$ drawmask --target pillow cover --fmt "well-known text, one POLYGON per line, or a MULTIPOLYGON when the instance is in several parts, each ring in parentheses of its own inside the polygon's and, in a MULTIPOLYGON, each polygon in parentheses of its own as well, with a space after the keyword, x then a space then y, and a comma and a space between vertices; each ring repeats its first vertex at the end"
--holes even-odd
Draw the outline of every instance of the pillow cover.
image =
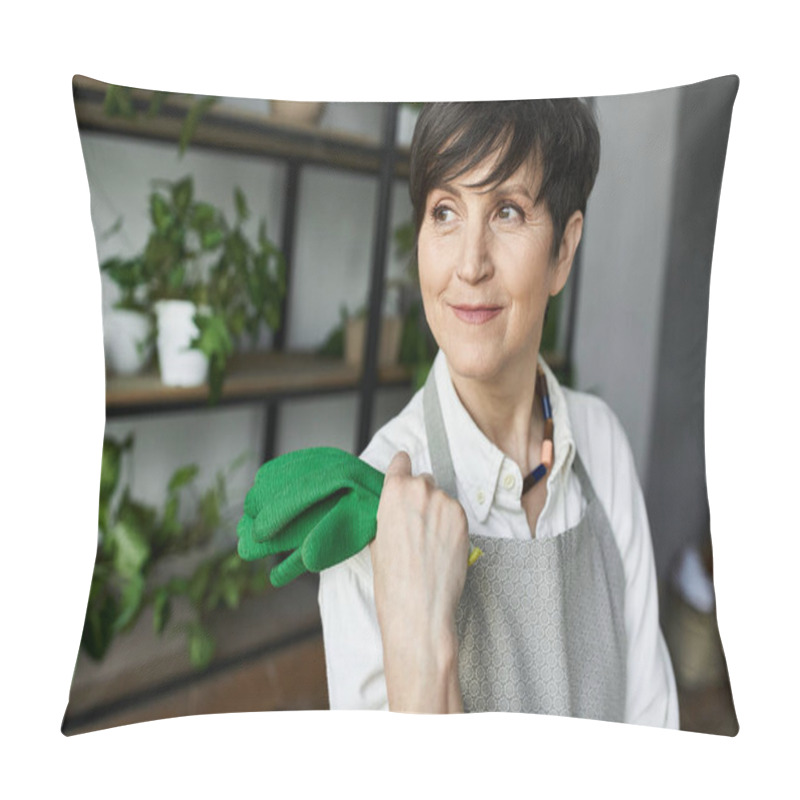
MULTIPOLYGON (((343 103, 307 104, 228 98, 192 98, 113 86, 75 76, 74 99, 89 183, 103 290, 107 418, 100 500, 98 551, 64 730, 68 734, 172 716, 225 711, 327 708, 328 699, 315 576, 308 576, 276 591, 267 586, 265 563, 242 561, 235 552, 235 527, 257 466, 275 455, 321 444, 360 453, 376 430, 402 410, 433 356, 415 289, 407 149, 418 110, 415 104, 343 103)), ((601 135, 601 166, 587 209, 583 238, 567 289, 550 310, 542 349, 561 382, 600 396, 616 412, 627 434, 645 496, 662 599, 662 627, 678 684, 682 728, 732 734, 738 730, 715 619, 703 441, 703 390, 710 265, 727 138, 738 79, 727 77, 675 89, 591 99, 601 135), (720 709, 710 723, 696 714, 710 699, 720 709)))

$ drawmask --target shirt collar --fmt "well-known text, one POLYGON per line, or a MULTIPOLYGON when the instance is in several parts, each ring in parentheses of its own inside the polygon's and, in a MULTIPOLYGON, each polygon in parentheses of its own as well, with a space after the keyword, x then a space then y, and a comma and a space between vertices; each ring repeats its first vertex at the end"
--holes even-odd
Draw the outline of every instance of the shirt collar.
MULTIPOLYGON (((460 487, 459 500, 468 504, 474 517, 484 523, 491 509, 504 465, 519 473, 518 467, 481 431, 462 404, 452 383, 444 354, 440 349, 434 361, 433 368, 454 470, 460 487)), ((554 422, 554 463, 548 479, 548 488, 556 481, 565 479, 573 461, 575 448, 564 394, 554 375, 543 359, 539 357, 547 382, 554 422)), ((518 480, 517 491, 521 491, 521 482, 518 480)))

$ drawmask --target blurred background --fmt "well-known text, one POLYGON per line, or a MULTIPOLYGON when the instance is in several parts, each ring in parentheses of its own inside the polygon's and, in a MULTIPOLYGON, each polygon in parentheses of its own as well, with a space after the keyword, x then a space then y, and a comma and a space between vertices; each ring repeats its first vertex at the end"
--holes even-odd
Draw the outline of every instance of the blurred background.
MULTIPOLYGON (((243 498, 263 460, 303 447, 329 445, 358 453, 376 430, 407 404, 434 354, 419 308, 409 234, 408 149, 418 108, 416 104, 327 103, 306 105, 236 98, 195 98, 114 87, 76 76, 73 86, 101 270, 106 367, 106 421, 96 567, 63 731, 69 734, 169 716, 236 711, 327 708, 325 670, 314 575, 276 591, 267 586, 265 561, 245 565, 232 556, 243 498), (193 303, 194 330, 167 335, 167 304, 193 303), (194 362, 169 361, 168 346, 175 339, 200 342, 194 362)), ((735 79, 719 79, 679 89, 591 100, 601 130, 602 158, 575 270, 563 295, 550 313, 543 351, 563 382, 606 399, 627 430, 647 502, 660 587, 662 624, 679 683, 682 729, 735 736, 738 729, 716 615, 704 448, 703 405, 709 280, 715 223, 735 79)))

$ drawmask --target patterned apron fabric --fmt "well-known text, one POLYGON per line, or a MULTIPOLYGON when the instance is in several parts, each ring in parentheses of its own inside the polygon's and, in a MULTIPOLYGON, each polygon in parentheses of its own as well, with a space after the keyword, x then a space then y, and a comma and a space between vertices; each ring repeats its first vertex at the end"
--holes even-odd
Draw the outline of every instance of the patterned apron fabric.
MULTIPOLYGON (((625 580, 622 562, 606 515, 577 453, 573 465, 587 503, 584 515, 576 527, 552 538, 523 540, 470 535, 470 541, 484 552, 469 570, 456 618, 459 641, 459 676, 465 711, 517 711, 612 721, 624 721, 626 689, 626 637, 624 625, 624 600, 625 580)), ((438 486, 457 500, 456 480, 432 369, 423 393, 425 422, 434 478, 438 486)))

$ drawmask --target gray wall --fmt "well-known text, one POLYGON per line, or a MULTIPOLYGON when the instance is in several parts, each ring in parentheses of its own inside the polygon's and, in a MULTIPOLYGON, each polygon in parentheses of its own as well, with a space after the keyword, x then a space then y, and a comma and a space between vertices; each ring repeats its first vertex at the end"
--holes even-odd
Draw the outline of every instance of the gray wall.
POLYGON ((730 118, 729 113, 737 82, 732 78, 675 89, 626 96, 597 98, 596 107, 602 138, 601 169, 589 204, 580 271, 577 277, 578 307, 574 347, 576 388, 596 393, 607 401, 619 417, 630 440, 647 503, 659 576, 663 579, 682 543, 708 537, 709 517, 705 477, 703 414, 708 297, 714 232, 730 118))
POLYGON ((607 401, 627 432, 641 480, 646 481, 659 332, 658 327, 668 246, 679 90, 667 90, 634 95, 596 98, 595 105, 601 136, 601 163, 595 187, 588 203, 580 269, 577 279, 578 299, 574 349, 575 388, 595 393, 607 401))
POLYGON ((646 499, 652 527, 657 566, 663 574, 683 542, 705 540, 709 534, 709 510, 707 493, 704 436, 704 395, 710 276, 715 229, 733 100, 738 88, 738 79, 732 77, 691 85, 682 92, 679 112, 669 246, 661 313, 646 499))

